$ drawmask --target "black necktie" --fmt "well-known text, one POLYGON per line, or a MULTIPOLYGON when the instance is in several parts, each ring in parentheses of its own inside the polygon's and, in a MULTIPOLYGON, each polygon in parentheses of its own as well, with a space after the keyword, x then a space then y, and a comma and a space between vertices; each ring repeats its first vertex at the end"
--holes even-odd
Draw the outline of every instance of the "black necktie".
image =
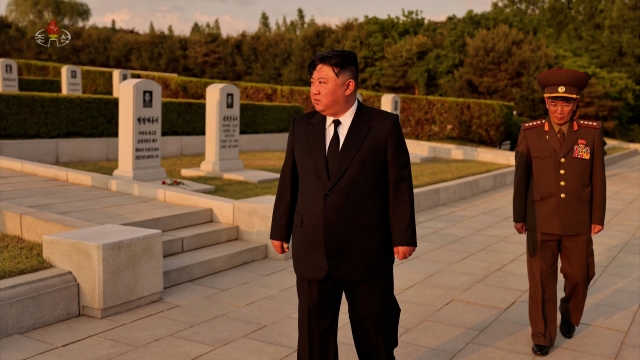
POLYGON ((340 120, 336 119, 332 121, 333 123, 334 130, 333 135, 330 141, 327 153, 327 167, 329 178, 330 180, 337 170, 338 161, 339 157, 340 145, 340 140, 338 132, 338 128, 341 124, 340 120))
POLYGON ((558 131, 558 137, 560 144, 561 148, 563 148, 565 140, 565 134, 562 128, 561 127, 558 131))

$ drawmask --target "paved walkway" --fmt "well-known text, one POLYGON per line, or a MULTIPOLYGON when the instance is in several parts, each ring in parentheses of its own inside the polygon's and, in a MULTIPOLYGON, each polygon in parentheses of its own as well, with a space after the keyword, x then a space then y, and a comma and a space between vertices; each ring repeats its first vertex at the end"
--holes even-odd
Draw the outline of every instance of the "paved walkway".
MULTIPOLYGON (((418 213, 420 243, 417 252, 411 259, 396 265, 396 293, 402 308, 400 344, 396 351, 396 359, 533 359, 527 313, 527 285, 524 238, 514 233, 511 218, 511 187, 501 189, 449 205, 418 213)), ((294 359, 297 340, 295 278, 290 262, 263 260, 166 289, 161 302, 101 320, 81 317, 23 334, 0 340, 0 359, 95 359, 294 359)), ((608 204, 605 231, 594 238, 597 274, 590 290, 586 312, 574 338, 568 341, 560 336, 548 359, 638 359, 640 355, 640 196, 640 155, 611 167, 608 172, 608 204)), ((345 305, 341 314, 339 337, 341 359, 356 359, 345 305)))

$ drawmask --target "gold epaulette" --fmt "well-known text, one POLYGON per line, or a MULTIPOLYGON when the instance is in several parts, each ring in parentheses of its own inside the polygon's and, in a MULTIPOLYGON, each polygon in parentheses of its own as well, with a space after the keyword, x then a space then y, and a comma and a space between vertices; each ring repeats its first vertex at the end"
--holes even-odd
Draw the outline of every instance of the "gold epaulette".
POLYGON ((577 123, 581 126, 598 129, 601 128, 601 122, 599 121, 591 121, 581 120, 577 120, 577 123))
POLYGON ((522 128, 526 130, 542 126, 545 124, 545 120, 537 120, 528 122, 522 124, 522 128))

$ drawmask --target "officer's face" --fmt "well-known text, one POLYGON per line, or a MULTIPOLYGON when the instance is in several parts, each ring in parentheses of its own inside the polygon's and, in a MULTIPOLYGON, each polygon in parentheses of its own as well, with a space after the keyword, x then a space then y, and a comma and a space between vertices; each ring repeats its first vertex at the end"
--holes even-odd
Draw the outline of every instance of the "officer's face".
POLYGON ((549 99, 545 99, 547 108, 549 112, 550 119, 556 124, 561 125, 565 124, 570 118, 576 108, 577 100, 567 99, 569 100, 561 100, 549 99))

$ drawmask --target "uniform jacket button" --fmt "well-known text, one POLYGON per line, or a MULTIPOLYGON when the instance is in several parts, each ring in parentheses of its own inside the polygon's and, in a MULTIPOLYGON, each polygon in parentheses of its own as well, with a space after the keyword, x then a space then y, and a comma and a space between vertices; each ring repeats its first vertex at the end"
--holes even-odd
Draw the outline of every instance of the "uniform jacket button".
POLYGON ((565 186, 565 182, 563 181, 561 182, 560 183, 561 186, 565 186))
POLYGON ((328 196, 330 196, 331 195, 329 191, 327 191, 326 194, 328 196))
POLYGON ((563 159, 559 160, 563 163, 566 161, 565 158, 561 158, 563 159))
POLYGON ((560 170, 560 174, 565 174, 565 171, 564 170, 560 170))
POLYGON ((567 196, 565 194, 561 194, 561 198, 565 198, 567 196))

